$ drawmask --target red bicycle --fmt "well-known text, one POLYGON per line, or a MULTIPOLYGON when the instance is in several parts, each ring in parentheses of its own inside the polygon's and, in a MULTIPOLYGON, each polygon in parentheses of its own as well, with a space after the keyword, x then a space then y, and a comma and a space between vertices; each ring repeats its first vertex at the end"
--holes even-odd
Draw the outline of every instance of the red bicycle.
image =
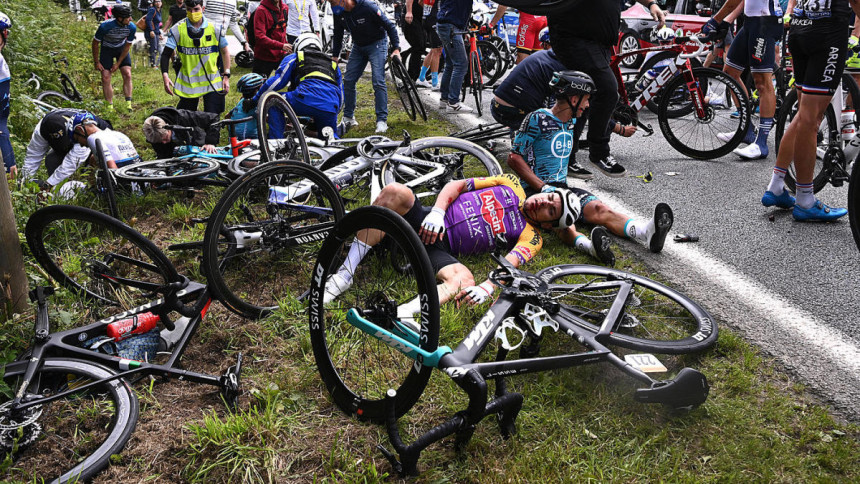
POLYGON ((695 67, 691 64, 691 59, 701 55, 706 45, 695 36, 679 37, 671 44, 633 50, 614 54, 610 63, 618 83, 619 102, 613 116, 620 124, 640 126, 650 136, 654 132, 653 128, 639 120, 639 112, 651 101, 658 105, 657 113, 660 129, 671 146, 681 153, 695 159, 711 159, 721 157, 731 152, 741 143, 750 123, 750 113, 748 96, 741 85, 727 74, 713 68, 695 67), (677 54, 673 58, 649 71, 625 79, 618 65, 626 58, 635 55, 646 55, 653 52, 673 52, 677 54), (685 53, 688 42, 699 45, 695 52, 685 53), (631 104, 630 98, 639 94, 631 104))

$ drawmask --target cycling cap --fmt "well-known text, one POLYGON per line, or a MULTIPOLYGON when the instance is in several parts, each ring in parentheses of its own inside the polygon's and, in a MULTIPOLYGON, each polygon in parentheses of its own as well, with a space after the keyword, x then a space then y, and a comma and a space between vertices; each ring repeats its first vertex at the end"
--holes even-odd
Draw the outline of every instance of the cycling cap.
POLYGON ((249 73, 242 76, 237 83, 237 88, 244 98, 252 98, 258 91, 260 87, 264 82, 265 78, 261 75, 256 73, 249 73))
POLYGON ((120 2, 116 2, 118 3, 112 8, 112 13, 113 17, 118 18, 130 18, 132 13, 129 5, 120 2))
POLYGON ((322 51, 322 46, 321 42, 319 38, 316 34, 310 33, 302 33, 298 37, 293 44, 293 49, 295 52, 302 51, 308 48, 314 48, 315 50, 322 51))
POLYGON ((669 43, 675 40, 676 35, 674 31, 667 26, 665 26, 660 29, 656 31, 655 36, 656 40, 661 43, 669 43))
POLYGON ((254 57, 252 51, 244 51, 244 50, 236 54, 235 59, 236 64, 240 67, 247 68, 253 67, 254 57))
POLYGON ((550 35, 548 27, 545 27, 540 31, 539 36, 539 41, 542 43, 550 43, 550 35))
POLYGON ((0 31, 4 31, 10 29, 12 26, 12 22, 10 18, 4 13, 0 11, 0 31))
POLYGON ((586 73, 579 71, 566 70, 554 72, 550 85, 557 96, 562 96, 567 97, 575 95, 593 94, 597 89, 591 77, 586 73))
POLYGON ((554 192, 561 197, 562 205, 562 213, 558 220, 553 225, 553 227, 561 229, 567 228, 573 226, 576 220, 579 218, 581 210, 581 202, 579 197, 571 190, 562 188, 557 188, 554 192))
POLYGON ((74 140, 74 132, 77 127, 87 124, 94 124, 96 123, 94 115, 88 112, 84 111, 76 114, 71 118, 68 119, 66 123, 66 133, 70 140, 74 140))

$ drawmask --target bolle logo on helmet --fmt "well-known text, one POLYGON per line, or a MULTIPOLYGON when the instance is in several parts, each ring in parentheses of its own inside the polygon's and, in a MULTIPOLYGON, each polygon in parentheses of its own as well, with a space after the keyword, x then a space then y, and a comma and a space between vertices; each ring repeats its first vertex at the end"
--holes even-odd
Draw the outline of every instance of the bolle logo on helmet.
POLYGON ((570 83, 570 87, 569 89, 573 90, 573 89, 581 91, 588 93, 592 93, 592 89, 590 85, 584 82, 572 82, 570 83))
POLYGON ((490 189, 479 194, 481 203, 480 211, 483 219, 490 225, 493 236, 506 232, 505 227, 503 222, 504 210, 495 193, 490 189))

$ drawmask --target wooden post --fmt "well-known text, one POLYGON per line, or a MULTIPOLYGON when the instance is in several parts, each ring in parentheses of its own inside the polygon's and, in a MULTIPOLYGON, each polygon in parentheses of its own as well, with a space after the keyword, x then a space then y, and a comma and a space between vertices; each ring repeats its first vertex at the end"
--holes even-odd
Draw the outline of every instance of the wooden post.
MULTIPOLYGON (((24 268, 23 257, 12 205, 10 190, 5 172, 0 172, 0 321, 12 315, 8 313, 22 313, 27 310, 28 306, 27 300, 28 284, 24 268)), ((0 166, 4 166, 2 160, 2 154, 0 154, 0 166)))

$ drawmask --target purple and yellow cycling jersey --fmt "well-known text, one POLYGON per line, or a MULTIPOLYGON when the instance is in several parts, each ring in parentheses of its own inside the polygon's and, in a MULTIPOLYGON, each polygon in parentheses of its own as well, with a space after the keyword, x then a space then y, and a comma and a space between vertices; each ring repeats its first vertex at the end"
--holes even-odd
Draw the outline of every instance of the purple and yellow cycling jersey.
POLYGON ((542 245, 542 237, 526 220, 521 209, 526 196, 518 177, 507 174, 493 177, 467 179, 466 190, 457 197, 447 209, 444 220, 448 239, 452 254, 459 255, 479 254, 492 251, 496 246, 495 237, 500 234, 504 236, 509 247, 514 246, 510 252, 518 257, 521 263, 525 263, 536 255, 542 245))

